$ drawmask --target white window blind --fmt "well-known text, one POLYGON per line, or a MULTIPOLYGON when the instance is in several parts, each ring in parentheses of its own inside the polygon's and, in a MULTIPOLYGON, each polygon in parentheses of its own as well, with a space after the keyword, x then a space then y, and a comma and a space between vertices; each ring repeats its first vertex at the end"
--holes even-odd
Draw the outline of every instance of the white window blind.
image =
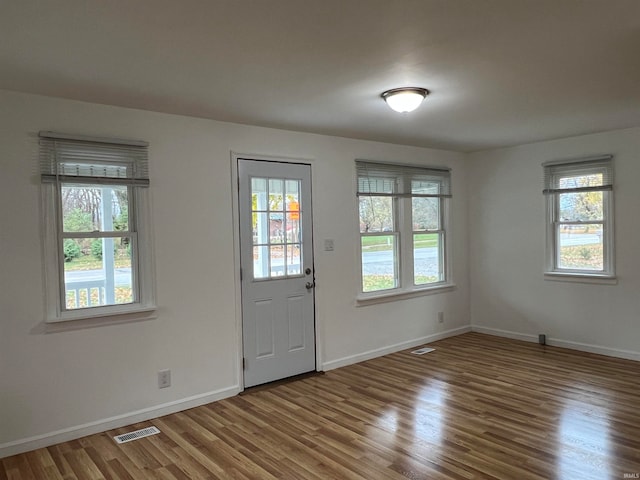
POLYGON ((423 197, 447 198, 451 197, 451 174, 450 169, 444 168, 424 167, 396 164, 386 164, 368 161, 356 161, 356 168, 358 181, 357 190, 357 196, 423 197))
POLYGON ((40 132, 40 170, 42 181, 47 182, 82 183, 87 182, 94 184, 112 184, 136 186, 149 186, 148 159, 148 146, 147 142, 127 140, 86 137, 73 137, 52 132, 40 132))
POLYGON ((596 157, 569 162, 565 161, 561 162, 553 162, 544 164, 544 188, 543 193, 547 195, 561 193, 567 193, 597 191, 611 191, 613 188, 613 175, 612 156, 608 155, 606 156, 596 157))

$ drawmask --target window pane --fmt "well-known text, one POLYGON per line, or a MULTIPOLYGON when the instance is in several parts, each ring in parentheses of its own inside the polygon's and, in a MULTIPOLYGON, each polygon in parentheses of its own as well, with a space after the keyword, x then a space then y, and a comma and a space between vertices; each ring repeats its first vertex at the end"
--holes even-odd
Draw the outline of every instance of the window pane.
POLYGON ((299 243, 301 240, 301 228, 299 220, 288 220, 286 224, 285 241, 287 243, 299 243))
POLYGON ((270 243, 275 244, 279 244, 284 243, 284 228, 283 213, 270 213, 269 215, 270 243))
POLYGON ((603 191, 588 192, 570 193, 559 194, 559 221, 598 221, 603 220, 603 191))
MULTIPOLYGON (((293 203, 299 204, 300 181, 296 180, 286 180, 286 194, 287 204, 290 205, 293 203)), ((292 208, 288 206, 287 210, 298 210, 298 208, 292 208)))
POLYGON ((270 256, 270 277, 277 277, 284 276, 285 271, 284 245, 277 245, 275 246, 271 246, 269 250, 270 256))
POLYGON ((413 241, 414 275, 414 285, 421 285, 438 282, 444 280, 441 255, 441 234, 435 233, 429 234, 413 234, 413 241))
POLYGON ((416 194, 420 194, 424 195, 429 194, 440 194, 440 187, 441 183, 438 181, 423 181, 411 180, 411 193, 416 194))
POLYGON ((269 267, 268 246, 253 246, 253 275, 254 279, 263 279, 269 277, 269 267))
POLYGON ((253 212, 252 216, 253 244, 268 244, 269 237, 268 232, 269 232, 266 213, 259 213, 253 212))
POLYGON ((363 292, 369 292, 390 289, 398 287, 398 274, 396 245, 397 243, 395 235, 368 235, 361 237, 362 257, 362 277, 363 283, 362 288, 363 292))
POLYGON ((300 214, 299 191, 299 181, 286 180, 286 185, 287 189, 286 200, 286 241, 290 243, 295 243, 300 241, 300 214))
POLYGON ((256 194, 265 193, 266 195, 266 179, 264 178, 251 178, 251 186, 252 194, 256 194))
POLYGON ((283 211, 284 207, 284 195, 283 188, 284 184, 283 180, 277 179, 269 179, 269 209, 272 211, 283 211))
POLYGON ((94 185, 62 184, 61 189, 61 196, 64 232, 129 231, 128 220, 129 203, 128 196, 128 190, 126 186, 110 186, 94 185))
POLYGON ((132 246, 131 238, 125 237, 111 237, 109 238, 66 238, 63 243, 66 309, 71 309, 130 303, 134 302, 131 254, 132 246))
POLYGON ((590 173, 588 174, 577 175, 562 177, 560 177, 558 181, 558 187, 562 189, 578 188, 602 186, 604 177, 602 173, 590 173))
POLYGON ((251 178, 251 189, 252 211, 267 211, 267 180, 263 178, 251 178))
POLYGON ((391 197, 359 197, 360 233, 371 232, 390 232, 394 231, 393 200, 391 197))
POLYGON ((394 193, 396 185, 396 178, 394 177, 384 178, 386 177, 363 176, 365 177, 358 177, 358 192, 365 193, 394 193))
POLYGON ((287 275, 301 275, 301 253, 300 244, 293 244, 286 247, 287 257, 286 261, 287 267, 287 275))
POLYGON ((273 178, 251 178, 252 196, 252 222, 254 251, 254 279, 265 279, 290 275, 299 275, 302 270, 300 248, 301 231, 300 206, 301 182, 297 180, 292 180, 273 178))
POLYGON ((412 223, 414 231, 433 230, 440 230, 440 198, 429 198, 419 197, 417 198, 412 198, 412 223))
POLYGON ((558 231, 558 242, 559 250, 558 267, 564 269, 576 269, 594 271, 601 271, 604 269, 603 248, 603 228, 601 224, 586 224, 582 225, 560 225, 558 231))

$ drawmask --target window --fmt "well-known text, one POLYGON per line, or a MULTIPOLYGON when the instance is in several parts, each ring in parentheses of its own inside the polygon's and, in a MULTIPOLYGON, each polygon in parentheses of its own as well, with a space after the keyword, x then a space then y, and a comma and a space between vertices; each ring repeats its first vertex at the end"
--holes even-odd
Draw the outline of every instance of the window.
POLYGON ((429 168, 362 161, 356 161, 361 263, 361 280, 360 291, 364 297, 390 293, 402 293, 442 286, 450 283, 447 255, 448 237, 447 199, 451 196, 450 169, 429 168))
POLYGON ((605 276, 612 277, 614 273, 613 248, 613 169, 611 156, 606 156, 570 162, 553 162, 544 165, 545 193, 547 200, 547 273, 584 276, 605 276))
POLYGON ((302 276, 301 265, 302 251, 300 211, 300 192, 301 184, 300 180, 279 178, 251 177, 251 207, 253 234, 253 280, 262 280, 283 277, 302 276))
POLYGON ((148 216, 147 188, 149 184, 147 168, 147 143, 139 142, 84 138, 46 132, 40 132, 40 164, 44 205, 47 305, 47 322, 55 322, 153 309, 150 240, 147 226, 148 216))

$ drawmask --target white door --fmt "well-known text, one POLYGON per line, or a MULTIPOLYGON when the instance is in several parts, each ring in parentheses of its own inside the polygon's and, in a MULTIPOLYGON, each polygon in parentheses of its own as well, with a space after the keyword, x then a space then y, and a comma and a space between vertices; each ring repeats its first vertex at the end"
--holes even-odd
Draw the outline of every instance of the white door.
POLYGON ((314 274, 313 269, 310 165, 300 164, 238 159, 239 190, 239 209, 242 281, 242 317, 244 364, 244 386, 249 387, 315 370, 314 291, 314 274))

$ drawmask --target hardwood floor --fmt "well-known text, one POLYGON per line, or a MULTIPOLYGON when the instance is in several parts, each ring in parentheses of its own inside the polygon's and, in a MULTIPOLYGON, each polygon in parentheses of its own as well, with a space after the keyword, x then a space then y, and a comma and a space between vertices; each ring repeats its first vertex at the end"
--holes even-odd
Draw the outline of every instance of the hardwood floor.
POLYGON ((471 333, 429 344, 437 350, 422 356, 401 352, 286 384, 281 384, 168 416, 1 460, 0 480, 29 479, 327 479, 582 479, 602 480, 640 477, 640 363, 471 333), (117 446, 111 436, 154 425, 163 433, 117 446))

